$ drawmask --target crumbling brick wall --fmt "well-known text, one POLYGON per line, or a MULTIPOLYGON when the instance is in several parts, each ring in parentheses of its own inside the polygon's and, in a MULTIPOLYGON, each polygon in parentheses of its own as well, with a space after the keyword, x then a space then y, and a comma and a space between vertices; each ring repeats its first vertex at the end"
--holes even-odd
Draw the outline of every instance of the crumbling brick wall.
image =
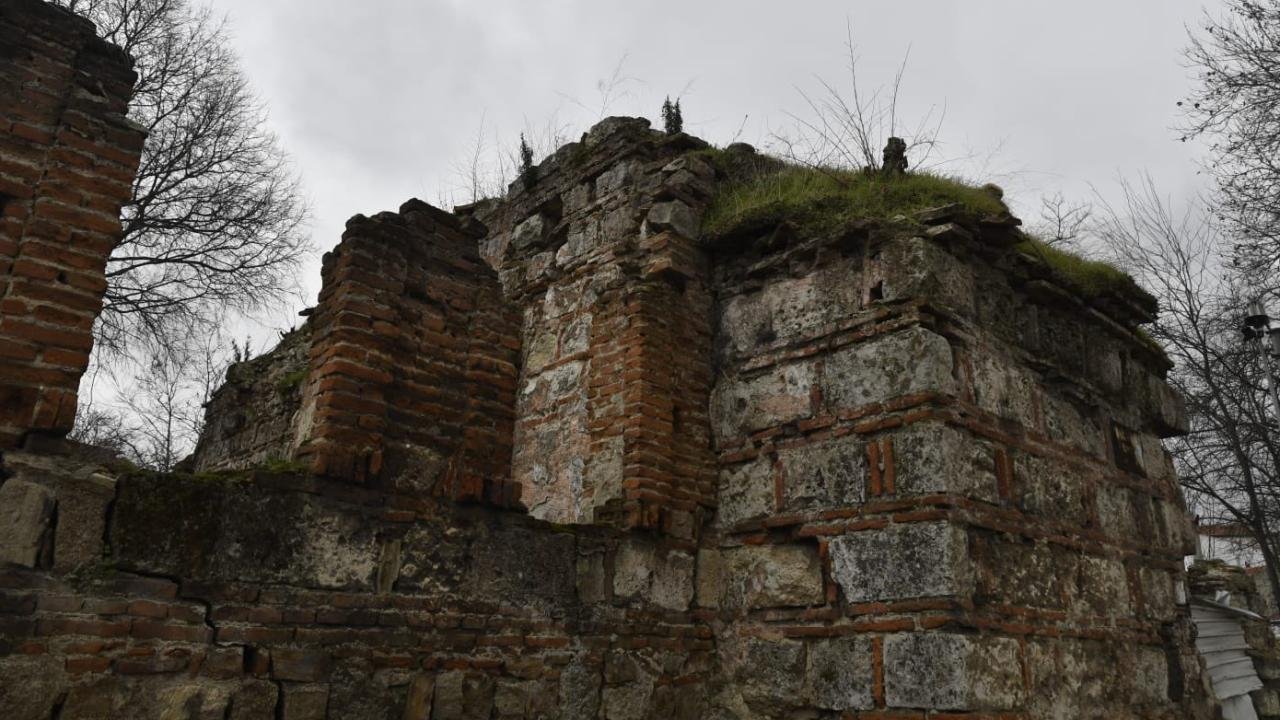
POLYGON ((297 454, 317 474, 363 482, 380 478, 419 483, 418 491, 442 492, 456 498, 486 499, 499 504, 516 504, 518 487, 509 481, 517 354, 520 346, 517 321, 501 297, 496 274, 479 258, 476 230, 464 227, 457 217, 416 200, 403 205, 399 212, 350 219, 342 242, 324 257, 323 286, 313 316, 308 370, 297 428, 297 454))
POLYGON ((102 305, 106 259, 120 237, 119 209, 129 199, 144 133, 124 117, 135 77, 130 59, 117 48, 99 39, 90 22, 40 0, 10 0, 0 7, 0 211, 0 448, 16 447, 29 431, 63 435, 73 426, 79 384, 92 346, 92 325, 102 305))

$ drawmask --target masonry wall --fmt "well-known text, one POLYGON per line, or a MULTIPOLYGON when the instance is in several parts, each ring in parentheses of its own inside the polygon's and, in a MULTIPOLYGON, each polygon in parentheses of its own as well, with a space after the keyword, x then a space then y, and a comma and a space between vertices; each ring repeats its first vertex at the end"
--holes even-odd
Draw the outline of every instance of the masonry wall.
POLYGON ((711 383, 710 340, 711 304, 706 257, 697 244, 697 209, 705 205, 712 191, 713 171, 709 165, 684 154, 704 144, 686 136, 668 138, 638 119, 610 118, 539 166, 537 181, 527 186, 518 182, 505 203, 478 209, 476 215, 490 227, 484 252, 500 271, 504 292, 523 315, 523 351, 517 401, 512 473, 533 516, 561 522, 600 523, 651 528, 691 541, 714 498, 714 478, 706 407, 711 383))
POLYGON ((92 324, 102 305, 106 259, 120 237, 119 209, 128 200, 144 134, 124 117, 134 78, 131 60, 118 49, 97 38, 92 23, 39 0, 10 0, 0 7, 0 448, 16 447, 29 432, 63 435, 73 426, 79 380, 86 367, 92 344, 92 324))
POLYGON ((717 184, 729 181, 696 139, 653 132, 643 120, 610 118, 548 160, 503 199, 450 214, 413 200, 394 213, 355 217, 323 267, 323 291, 305 329, 267 357, 238 367, 215 401, 195 467, 217 473, 154 475, 62 453, 3 452, 0 479, 0 717, 465 718, 988 720, 1214 717, 1190 639, 1181 558, 1195 547, 1161 437, 1183 430, 1180 405, 1162 380, 1168 364, 1133 332, 1153 311, 1138 292, 1093 297, 1017 249, 1016 221, 940 209, 896 223, 856 223, 826 235, 803 235, 784 222, 706 238, 700 219, 717 184))
POLYGON ((297 456, 316 474, 363 483, 391 479, 418 492, 444 492, 456 498, 485 499, 504 506, 518 502, 517 487, 509 481, 516 370, 520 340, 515 316, 502 300, 496 276, 477 255, 477 231, 463 226, 455 216, 413 199, 398 212, 351 218, 341 243, 324 257, 323 285, 313 317, 308 367, 296 429, 297 456))
POLYGON ((8 555, 0 572, 0 716, 17 720, 52 718, 423 719, 658 717, 694 720, 703 717, 713 661, 710 631, 685 612, 693 593, 693 557, 645 538, 594 528, 555 528, 517 513, 429 498, 394 497, 343 482, 261 471, 220 477, 108 473, 73 459, 8 453, 0 500, 21 539, 0 531, 0 552, 12 552, 18 539, 33 551, 25 558, 8 555))
POLYGON ((224 384, 213 392, 206 407, 207 424, 193 453, 192 466, 196 472, 240 470, 292 462, 297 448, 302 392, 308 375, 312 325, 308 322, 283 336, 276 347, 260 356, 231 366, 227 372, 224 384))
POLYGON ((1018 238, 1011 219, 980 220, 943 210, 913 226, 855 226, 829 237, 799 237, 786 228, 725 239, 717 255, 718 363, 713 416, 721 472, 716 531, 699 550, 697 603, 718 617, 717 650, 725 677, 737 680, 718 702, 775 718, 808 710, 915 717, 931 711, 983 718, 1200 717, 1213 711, 1191 646, 1181 559, 1195 547, 1169 460, 1158 439, 1180 429, 1180 407, 1161 379, 1167 364, 1132 334, 1137 299, 1099 298, 1088 304, 1036 259, 1011 251, 1018 238))

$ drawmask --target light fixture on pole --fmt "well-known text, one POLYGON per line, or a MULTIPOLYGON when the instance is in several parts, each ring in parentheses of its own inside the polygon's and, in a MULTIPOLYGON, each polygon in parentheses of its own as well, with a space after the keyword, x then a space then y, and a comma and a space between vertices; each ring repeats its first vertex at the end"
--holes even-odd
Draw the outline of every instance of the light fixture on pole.
POLYGON ((1277 386, 1277 380, 1275 372, 1274 360, 1280 359, 1280 329, 1273 328, 1265 306, 1261 299, 1256 299, 1249 304, 1242 331, 1246 340, 1256 343, 1261 363, 1266 373, 1268 389, 1272 402, 1272 411, 1280 415, 1280 390, 1277 386))

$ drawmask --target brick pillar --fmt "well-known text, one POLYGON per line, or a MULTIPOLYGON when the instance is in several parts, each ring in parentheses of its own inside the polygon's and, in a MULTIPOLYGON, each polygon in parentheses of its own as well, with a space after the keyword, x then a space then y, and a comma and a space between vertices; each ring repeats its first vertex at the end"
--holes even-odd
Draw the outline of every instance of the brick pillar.
POLYGON ((124 117, 135 78, 128 55, 97 37, 91 22, 39 0, 7 0, 0 8, 0 232, 0 448, 17 446, 29 431, 65 434, 73 426, 79 380, 87 365, 92 343, 92 325, 101 308, 106 262, 120 235, 119 209, 128 199, 145 135, 124 117))
POLYGON ((455 216, 413 199, 395 213, 381 213, 370 218, 358 216, 349 221, 341 243, 323 259, 323 287, 314 313, 308 377, 304 391, 298 453, 316 473, 363 483, 389 476, 405 483, 419 478, 431 485, 430 491, 461 499, 484 499, 500 504, 514 504, 519 499, 509 481, 518 334, 516 320, 501 298, 495 273, 479 258, 475 233, 466 231, 455 216))
POLYGON ((700 213, 709 198, 714 169, 690 151, 702 147, 700 142, 653 132, 642 119, 610 118, 590 130, 581 142, 565 147, 540 167, 535 185, 515 188, 502 203, 485 211, 490 218, 489 253, 501 269, 504 291, 524 310, 523 350, 517 410, 513 471, 533 516, 557 522, 656 528, 684 542, 694 538, 702 513, 714 504, 715 471, 707 409, 712 379, 710 270, 707 256, 698 243, 700 213))
POLYGON ((669 230, 642 239, 641 245, 648 254, 643 277, 628 308, 629 328, 624 338, 628 349, 621 373, 623 410, 618 420, 624 440, 623 506, 627 526, 661 528, 684 539, 692 537, 699 507, 713 504, 717 471, 710 451, 708 405, 712 381, 711 356, 711 296, 707 287, 708 265, 695 240, 669 230))

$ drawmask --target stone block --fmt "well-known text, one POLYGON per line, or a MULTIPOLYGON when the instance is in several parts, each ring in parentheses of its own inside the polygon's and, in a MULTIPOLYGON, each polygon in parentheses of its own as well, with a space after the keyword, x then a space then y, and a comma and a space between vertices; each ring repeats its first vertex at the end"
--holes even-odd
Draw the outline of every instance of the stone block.
POLYGON ((863 636, 854 636, 820 640, 809 644, 806 671, 807 693, 816 707, 829 710, 854 710, 871 708, 873 704, 873 669, 872 644, 870 638, 863 636))
POLYGON ((895 473, 895 492, 898 497, 944 493, 959 495, 987 501, 995 501, 998 497, 995 469, 995 449, 989 442, 982 440, 966 431, 931 421, 914 424, 892 435, 895 473))
POLYGON ((884 639, 884 676, 886 705, 891 708, 968 711, 973 710, 1013 710, 1023 701, 1024 693, 1018 642, 1011 638, 931 632, 891 634, 884 639))
POLYGON ((606 588, 606 575, 604 567, 604 556, 601 552, 579 557, 576 562, 578 599, 585 603, 596 603, 605 601, 607 597, 606 588))
POLYGON ((512 232, 511 241, 511 247, 517 250, 523 250, 540 245, 550 229, 546 219, 538 213, 527 218, 518 224, 512 232))
POLYGON ((649 601, 668 610, 686 610, 694 597, 694 557, 686 552, 670 551, 656 561, 648 596, 649 601))
POLYGON ((605 720, 646 720, 653 689, 653 681, 644 678, 621 685, 605 687, 601 694, 601 703, 605 720))
POLYGON ((942 336, 920 327, 913 327, 887 335, 873 338, 838 350, 827 356, 820 383, 826 405, 833 411, 847 411, 907 395, 925 392, 955 394, 957 385, 953 373, 953 355, 949 342, 942 336))
POLYGON ((1077 576, 1078 556, 1069 550, 1018 536, 983 532, 975 533, 972 542, 972 556, 977 567, 977 595, 983 602, 1058 610, 1065 609, 1074 588, 1074 580, 1077 576))
POLYGON ((1168 662, 1163 648, 1139 645, 1126 648, 1126 658, 1129 668, 1121 676, 1128 685, 1126 689, 1133 703, 1151 706, 1162 706, 1170 701, 1168 662))
POLYGON ((531 683, 503 679, 498 681, 494 694, 494 713, 499 718, 524 718, 529 704, 530 690, 531 683))
POLYGON ((1050 440, 1087 453, 1095 457, 1105 457, 1105 441, 1102 428, 1090 414, 1071 401, 1051 393, 1043 393, 1043 398, 1046 432, 1050 440))
POLYGON ((315 682, 327 679, 332 665, 330 654, 318 651, 290 648, 274 648, 271 654, 271 672, 273 677, 282 680, 306 682, 315 682))
POLYGON ((1080 579, 1073 610, 1075 614, 1099 617, 1131 617, 1133 612, 1127 575, 1123 563, 1113 558, 1085 556, 1080 559, 1080 579))
POLYGON ((966 539, 963 530, 945 521, 907 524, 895 524, 882 529, 866 530, 833 538, 829 545, 833 577, 850 603, 927 597, 964 595, 971 587, 970 571, 967 565, 966 539))
POLYGON ((432 720, 489 720, 494 705, 495 683, 491 676, 463 671, 447 671, 437 675, 434 686, 432 720))
POLYGON ((724 587, 726 567, 724 553, 717 549, 699 549, 696 557, 695 586, 695 602, 700 607, 718 608, 725 591, 724 587))
POLYGON ((865 496, 867 465, 864 440, 857 436, 844 436, 778 451, 778 455, 783 469, 783 511, 822 510, 853 507, 863 503, 865 496))
POLYGON ((821 604, 825 597, 821 566, 816 549, 810 545, 789 544, 785 545, 756 545, 736 547, 723 550, 724 568, 722 579, 723 605, 736 608, 796 607, 821 604))
POLYGON ((797 641, 750 638, 743 641, 743 654, 737 675, 741 694, 752 710, 769 714, 776 714, 801 705, 804 701, 805 665, 805 644, 797 641))
POLYGON ((278 716, 283 720, 326 720, 329 697, 329 688, 324 685, 306 685, 284 684, 282 688, 282 694, 278 716))
POLYGON ((645 224, 646 234, 655 234, 665 230, 669 230, 683 237, 692 239, 698 237, 700 220, 691 208, 684 202, 677 200, 655 203, 650 209, 646 217, 645 224))
POLYGON ((1047 518, 1052 518, 1080 525, 1084 525, 1089 515, 1085 497, 1085 475, 1083 470, 1054 458, 1038 456, 1015 450, 1012 451, 1015 485, 1018 495, 1018 501, 1023 511, 1047 518))
POLYGON ((980 350, 972 353, 971 358, 973 392, 977 406, 995 415, 1016 421, 1030 428, 1038 426, 1037 399, 1039 392, 1037 376, 1032 372, 1022 367, 1010 358, 980 350))
POLYGON ((560 674, 558 695, 560 716, 565 720, 596 720, 600 707, 600 700, 603 678, 599 667, 591 664, 585 653, 573 656, 560 674))
POLYGON ((618 597, 631 599, 641 597, 648 589, 652 580, 655 551, 652 546, 635 540, 626 540, 620 546, 614 560, 613 593, 618 597))
POLYGON ((925 299, 934 304, 951 308, 965 315, 972 315, 975 311, 975 282, 972 271, 967 264, 959 261, 935 242, 924 238, 910 238, 892 241, 881 251, 883 280, 882 295, 884 300, 925 299))
POLYGON ((0 718, 39 718, 64 717, 70 719, 78 716, 74 712, 85 694, 103 695, 104 701, 98 704, 106 718, 120 706, 110 700, 123 694, 118 683, 83 685, 60 701, 66 691, 67 679, 63 672, 63 661, 51 655, 25 655, 15 654, 0 657, 0 718), (59 715, 55 707, 62 704, 63 714, 59 715), (91 693, 89 687, 96 688, 91 693))
POLYGON ((773 463, 768 457, 762 457, 747 463, 719 468, 719 479, 718 506, 716 514, 716 526, 728 528, 750 520, 757 520, 775 513, 775 489, 773 463))
MULTIPOLYGON (((231 693, 228 720, 261 720, 274 717, 279 695, 279 691, 275 683, 262 680, 247 680, 231 693)), ((406 718, 406 720, 419 720, 416 718, 406 718)), ((426 720, 425 715, 421 720, 426 720)))
POLYGON ((634 540, 628 540, 621 545, 615 559, 613 589, 615 596, 630 599, 638 599, 671 610, 686 610, 694 596, 694 558, 690 554, 678 551, 659 552, 653 545, 634 540))
POLYGON ((495 527, 480 535, 469 548, 462 588, 474 597, 502 598, 506 601, 527 607, 551 607, 575 597, 577 578, 573 536, 565 533, 548 532, 535 528, 514 524, 495 527))
POLYGON ((747 378, 720 377, 713 391, 712 420, 718 446, 723 447, 731 445, 744 433, 750 433, 810 417, 812 413, 811 392, 816 379, 812 364, 802 362, 772 367, 762 374, 747 378))
POLYGON ((1167 622, 1173 620, 1178 613, 1175 579, 1171 573, 1161 570, 1149 568, 1142 568, 1139 572, 1139 579, 1142 584, 1143 614, 1146 618, 1159 622, 1167 622))
POLYGON ((97 562, 102 556, 107 507, 114 496, 115 479, 100 473, 94 473, 84 477, 66 478, 61 481, 58 496, 58 520, 54 545, 54 569, 64 572, 85 564, 97 562))
POLYGON ((1101 529, 1111 538, 1127 542, 1131 542, 1138 538, 1138 525, 1134 508, 1135 494, 1127 488, 1103 481, 1097 488, 1097 512, 1101 529))
POLYGON ((719 321, 719 333, 728 350, 740 356, 748 356, 765 347, 817 338, 854 317, 861 308, 861 274, 852 259, 842 259, 837 263, 820 268, 798 278, 785 277, 772 279, 758 291, 734 296, 725 301, 719 321))
POLYGON ((11 477, 0 486, 0 563, 10 563, 33 569, 39 562, 42 549, 47 541, 47 535, 56 503, 53 493, 42 485, 11 477))

